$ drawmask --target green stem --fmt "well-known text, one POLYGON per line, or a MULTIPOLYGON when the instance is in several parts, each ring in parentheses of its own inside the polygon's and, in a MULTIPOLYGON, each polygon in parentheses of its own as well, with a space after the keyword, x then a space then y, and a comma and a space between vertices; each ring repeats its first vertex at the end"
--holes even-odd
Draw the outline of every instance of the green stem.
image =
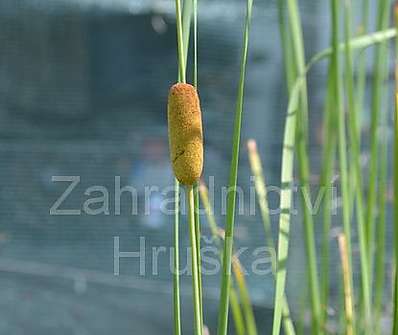
MULTIPOLYGON (((358 65, 356 87, 357 96, 356 103, 356 109, 358 123, 357 136, 357 141, 360 146, 361 140, 361 133, 360 131, 362 122, 360 113, 363 109, 364 103, 364 99, 366 88, 367 66, 367 58, 365 52, 360 52, 357 61, 358 65)), ((369 18, 369 0, 362 0, 362 20, 360 29, 360 35, 365 35, 368 30, 369 18)))
POLYGON ((241 265, 238 258, 233 257, 232 264, 237 285, 239 290, 242 303, 242 307, 244 311, 246 320, 246 327, 248 335, 257 335, 257 329, 253 310, 252 306, 249 292, 241 265))
POLYGON ((349 257, 347 247, 347 243, 346 238, 344 234, 339 234, 338 239, 339 248, 341 261, 342 265, 343 289, 344 295, 344 302, 346 330, 346 335, 351 335, 355 334, 354 327, 354 316, 352 287, 351 278, 352 270, 350 267, 349 257))
POLYGON ((178 58, 178 62, 179 82, 185 83, 186 80, 185 75, 185 63, 186 63, 184 55, 183 33, 182 27, 181 8, 181 2, 180 0, 176 0, 175 2, 176 12, 176 16, 177 38, 177 44, 178 58))
MULTIPOLYGON (((306 249, 310 291, 311 300, 313 328, 316 334, 323 334, 322 326, 320 294, 318 273, 316 255, 315 239, 313 218, 307 202, 308 196, 311 194, 309 184, 310 170, 309 159, 307 149, 308 127, 308 98, 306 84, 305 82, 300 91, 300 107, 298 111, 297 125, 296 132, 300 183, 304 225, 305 245, 306 249)), ((291 25, 291 31, 294 48, 294 54, 296 62, 296 66, 298 74, 302 74, 306 72, 303 34, 301 27, 301 20, 296 0, 288 0, 288 9, 291 25)))
MULTIPOLYGON (((340 60, 338 48, 339 42, 339 16, 340 0, 331 0, 332 22, 332 36, 333 54, 332 56, 334 72, 334 81, 335 103, 337 110, 338 118, 338 149, 341 192, 343 205, 342 209, 343 223, 343 227, 347 242, 347 252, 350 265, 351 267, 351 228, 349 202, 349 195, 347 161, 347 155, 346 151, 347 145, 346 137, 345 118, 343 103, 341 95, 341 90, 342 84, 340 76, 340 60)), ((352 277, 350 281, 352 284, 352 277)), ((349 45, 346 49, 349 49, 349 45)))
POLYGON ((193 0, 193 8, 194 6, 193 13, 194 22, 193 26, 194 38, 193 46, 194 50, 193 55, 194 60, 193 61, 193 82, 195 87, 197 88, 198 86, 198 0, 193 0))
MULTIPOLYGON (((385 60, 387 56, 387 47, 385 43, 376 46, 376 51, 374 67, 374 78, 372 88, 371 119, 370 134, 370 151, 369 174, 369 187, 368 192, 366 220, 367 234, 367 242, 369 265, 371 270, 373 266, 373 262, 375 234, 375 219, 376 211, 377 189, 377 181, 379 173, 379 157, 378 153, 379 145, 378 135, 379 121, 379 114, 384 76, 385 60)), ((377 28, 380 30, 386 28, 388 24, 389 4, 389 0, 380 0, 378 3, 378 13, 377 28)))
MULTIPOLYGON (((291 200, 292 194, 290 189, 293 178, 293 153, 287 152, 293 150, 296 143, 293 136, 297 136, 297 144, 301 186, 302 186, 302 200, 305 201, 304 196, 309 194, 309 166, 306 148, 308 120, 308 110, 306 80, 305 75, 306 71, 303 38, 301 27, 301 21, 296 0, 287 0, 290 23, 290 34, 284 25, 283 1, 279 1, 280 20, 282 44, 284 54, 290 101, 299 101, 301 108, 292 108, 290 103, 285 129, 284 146, 282 157, 282 176, 281 209, 278 248, 278 266, 276 278, 275 307, 274 314, 273 335, 279 334, 282 315, 282 304, 286 279, 286 264, 289 242, 291 200), (301 84, 297 92, 298 96, 293 98, 295 93, 292 81, 294 73, 298 73, 301 84), (293 45, 293 52, 289 52, 290 40, 293 45)), ((314 330, 317 334, 321 334, 319 285, 318 280, 315 246, 312 217, 305 202, 304 203, 304 223, 310 287, 313 316, 314 330)))
POLYGON ((238 297, 236 292, 234 288, 232 287, 231 286, 230 297, 230 302, 231 310, 234 321, 235 330, 237 335, 245 335, 246 333, 243 316, 240 306, 238 297))
POLYGON ((175 206, 174 229, 174 259, 173 266, 174 264, 173 283, 173 296, 174 318, 174 335, 181 335, 181 322, 180 299, 180 294, 179 271, 179 183, 175 178, 175 206))
POLYGON ((327 312, 329 300, 330 251, 330 236, 332 212, 331 213, 332 207, 333 184, 332 180, 334 168, 336 149, 336 132, 335 119, 332 106, 332 102, 334 98, 334 83, 332 74, 334 70, 329 62, 329 64, 326 101, 324 111, 324 119, 323 124, 324 134, 323 138, 324 146, 322 161, 322 168, 320 180, 321 184, 321 191, 324 195, 322 215, 323 227, 323 232, 321 252, 321 301, 323 309, 323 318, 325 324, 327 321, 327 312))
MULTIPOLYGON (((200 217, 199 213, 200 203, 198 187, 198 183, 196 183, 194 189, 195 215, 195 222, 197 242, 198 257, 199 271, 198 275, 199 277, 200 299, 200 306, 201 312, 200 314, 202 327, 204 323, 203 320, 203 298, 202 287, 201 264, 201 238, 200 217)), ((198 36, 198 31, 197 29, 198 21, 197 0, 193 0, 193 33, 194 37, 193 50, 193 59, 194 57, 193 66, 193 84, 197 90, 198 88, 198 46, 197 42, 198 36)))
POLYGON ((299 89, 302 82, 300 79, 291 92, 289 99, 289 104, 286 117, 284 134, 282 156, 281 186, 280 201, 280 208, 278 245, 277 258, 275 293, 273 327, 272 335, 279 335, 283 312, 282 303, 285 292, 286 276, 286 264, 288 253, 290 229, 290 223, 292 203, 292 192, 294 155, 294 151, 297 114, 297 108, 299 97, 299 89))
MULTIPOLYGON (((350 188, 354 199, 356 199, 356 212, 360 244, 362 244, 361 251, 362 261, 365 262, 366 255, 362 255, 364 251, 365 237, 363 233, 365 230, 365 224, 363 200, 363 191, 361 170, 360 163, 360 146, 358 132, 359 127, 357 117, 359 113, 355 99, 354 88, 353 66, 351 46, 350 46, 349 42, 351 38, 351 4, 347 1, 345 4, 345 18, 344 22, 345 40, 347 46, 345 50, 345 78, 347 94, 347 100, 348 104, 347 108, 351 150, 351 171, 353 179, 351 187, 349 187, 347 183, 348 193, 350 188)), ((353 276, 352 272, 347 274, 351 280, 350 285, 350 291, 353 295, 353 284, 352 280, 353 276)), ((370 288, 365 287, 370 284, 365 276, 363 283, 364 288, 369 292, 370 288)), ((355 317, 354 312, 351 313, 352 320, 349 321, 355 322, 355 317)), ((365 304, 365 311, 370 307, 365 304)), ((348 269, 352 270, 351 262, 348 269)), ((349 206, 348 211, 351 211, 351 206, 349 206)), ((350 205, 353 205, 353 202, 349 201, 350 205)), ((363 267, 363 271, 367 271, 367 269, 363 267)), ((351 215, 349 213, 349 220, 351 219, 351 215)), ((347 256, 351 257, 351 253, 347 256)))
POLYGON ((243 105, 244 89, 249 38, 250 25, 252 12, 253 0, 247 0, 247 8, 243 40, 243 47, 240 68, 240 76, 235 116, 233 138, 233 142, 232 157, 230 169, 229 188, 232 192, 228 192, 227 197, 227 211, 224 247, 223 250, 223 259, 221 281, 221 290, 219 306, 219 310, 217 335, 227 335, 228 315, 229 295, 231 284, 231 266, 233 246, 234 227, 236 192, 237 178, 239 158, 239 153, 241 126, 242 119, 243 105))
POLYGON ((183 54, 185 67, 186 67, 188 56, 189 47, 190 33, 191 22, 192 18, 193 8, 193 1, 195 0, 184 0, 182 19, 182 30, 183 50, 183 54))
MULTIPOLYGON (((221 240, 219 230, 214 215, 213 209, 209 200, 207 187, 204 183, 199 186, 199 191, 200 195, 206 214, 207 219, 210 229, 213 241, 219 251, 220 260, 222 263, 221 240)), ((234 321, 235 330, 238 335, 245 335, 246 331, 242 311, 240 307, 239 298, 235 288, 233 284, 231 284, 230 297, 230 303, 232 314, 234 321)))
POLYGON ((285 11, 286 3, 285 1, 277 1, 278 6, 279 26, 283 56, 284 63, 284 67, 288 92, 292 90, 295 80, 297 76, 295 63, 290 56, 292 53, 292 41, 290 32, 289 27, 289 23, 286 19, 286 15, 285 11))
POLYGON ((192 186, 187 186, 186 189, 187 190, 188 204, 189 228, 190 232, 191 252, 192 272, 192 284, 193 296, 194 318, 195 322, 194 335, 201 335, 203 326, 201 323, 202 320, 201 315, 200 287, 199 276, 198 254, 199 250, 197 248, 197 238, 196 233, 195 216, 194 195, 192 186))
MULTIPOLYGON (((354 94, 354 84, 352 74, 352 63, 351 48, 348 42, 350 37, 350 21, 347 13, 345 22, 346 48, 345 56, 346 64, 346 82, 348 94, 348 99, 350 135, 354 166, 353 167, 354 179, 353 183, 357 189, 356 196, 356 203, 360 254, 362 289, 362 296, 365 320, 366 324, 364 328, 365 334, 370 330, 371 318, 371 307, 370 303, 371 297, 371 291, 369 275, 369 267, 363 209, 361 172, 360 167, 360 150, 358 140, 357 131, 358 127, 356 118, 354 94)), ((332 5, 334 33, 333 34, 333 45, 335 50, 334 57, 334 61, 336 65, 335 81, 336 89, 336 103, 338 107, 339 156, 340 164, 341 184, 343 203, 343 220, 344 230, 347 240, 347 251, 350 269, 352 263, 351 259, 352 255, 351 246, 351 217, 349 187, 349 183, 347 171, 347 163, 346 148, 347 144, 346 137, 344 110, 341 105, 340 76, 338 51, 338 0, 334 0, 332 5)), ((352 286, 352 273, 350 273, 350 281, 352 286)))
MULTIPOLYGON (((393 205, 394 238, 394 261, 393 263, 395 267, 394 285, 393 302, 393 327, 392 331, 393 335, 398 335, 398 278, 397 274, 398 256, 398 40, 395 40, 395 104, 394 127, 394 132, 393 147, 394 152, 393 175, 393 189, 394 195, 393 205)), ((394 11, 395 27, 398 31, 398 2, 396 1, 394 11)))
MULTIPOLYGON (((383 299, 385 283, 385 268, 386 246, 386 213, 388 166, 388 141, 387 136, 385 133, 380 141, 380 148, 379 148, 381 156, 380 161, 379 198, 378 204, 379 206, 379 211, 378 222, 376 228, 376 239, 377 257, 375 257, 375 290, 374 299, 375 321, 375 332, 377 335, 381 334, 381 320, 383 309, 383 299)), ((384 129, 388 129, 388 119, 387 106, 383 105, 382 107, 384 111, 382 114, 381 122, 384 129)), ((389 68, 387 60, 382 70, 382 78, 388 78, 389 68)), ((388 47, 387 43, 384 43, 384 53, 385 57, 388 57, 388 47)), ((388 97, 385 93, 382 101, 388 101, 388 97)))
MULTIPOLYGON (((181 335, 181 306, 180 302, 179 257, 179 193, 180 189, 178 180, 175 179, 175 193, 174 232, 174 249, 173 258, 174 262, 173 285, 173 303, 174 335, 181 335)), ((185 71, 186 73, 185 63, 183 55, 183 34, 182 29, 181 6, 180 0, 175 0, 176 14, 177 47, 178 61, 178 82, 185 82, 185 71)))
POLYGON ((202 328, 204 323, 203 320, 203 298, 202 285, 201 264, 202 264, 201 257, 201 235, 199 205, 199 200, 198 187, 197 182, 194 187, 194 202, 195 222, 196 244, 198 252, 197 251, 198 272, 199 288, 200 300, 199 298, 200 304, 200 312, 201 322, 202 328))
POLYGON ((383 298, 385 282, 385 275, 386 231, 386 204, 387 182, 388 146, 387 140, 385 137, 381 144, 380 153, 381 151, 380 174, 380 183, 379 214, 379 222, 377 228, 377 256, 375 260, 375 295, 374 299, 375 321, 375 334, 381 334, 381 322, 383 303, 383 298))
MULTIPOLYGON (((356 94, 355 99, 355 108, 349 112, 357 114, 355 116, 357 121, 356 140, 360 149, 361 145, 361 135, 362 117, 361 112, 364 107, 364 98, 366 89, 367 65, 367 59, 365 51, 363 51, 358 54, 357 59, 358 68, 356 77, 357 77, 356 81, 354 85, 356 94)), ((352 186, 349 191, 350 195, 350 218, 353 219, 356 193, 357 186, 355 184, 355 158, 350 154, 349 172, 350 174, 350 180, 353 180, 352 186)), ((358 30, 359 35, 365 35, 368 29, 369 13, 369 0, 362 0, 361 17, 361 22, 358 30)), ((351 3, 347 3, 348 7, 351 7, 351 3)))
MULTIPOLYGON (((249 158, 251 170, 255 178, 255 188, 256 192, 265 234, 266 242, 266 246, 276 253, 275 248, 275 243, 272 234, 271 224, 267 194, 266 184, 260 157, 257 150, 257 146, 255 140, 250 140, 248 143, 249 158)), ((282 305, 283 327, 286 335, 295 335, 295 331, 293 323, 290 316, 290 311, 288 301, 286 296, 284 293, 282 305)), ((272 265, 274 277, 276 274, 276 265, 273 261, 272 265)))

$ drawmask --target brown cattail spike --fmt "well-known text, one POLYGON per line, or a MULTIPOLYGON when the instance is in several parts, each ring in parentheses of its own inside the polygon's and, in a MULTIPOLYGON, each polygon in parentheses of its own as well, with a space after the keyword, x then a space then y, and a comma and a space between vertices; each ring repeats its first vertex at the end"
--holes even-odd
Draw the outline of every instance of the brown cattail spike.
POLYGON ((168 103, 168 124, 169 136, 170 156, 174 173, 179 182, 186 185, 192 185, 200 178, 203 166, 203 142, 201 114, 199 98, 196 89, 191 85, 183 83, 179 83, 172 86, 169 92, 168 103))

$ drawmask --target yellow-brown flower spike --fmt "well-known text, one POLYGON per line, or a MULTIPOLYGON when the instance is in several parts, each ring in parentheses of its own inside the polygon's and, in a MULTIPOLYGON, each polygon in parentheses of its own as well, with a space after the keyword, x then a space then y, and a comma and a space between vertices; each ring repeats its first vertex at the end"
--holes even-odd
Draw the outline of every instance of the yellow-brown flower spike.
POLYGON ((178 181, 185 185, 193 185, 201 176, 203 165, 203 139, 200 103, 196 89, 191 85, 183 83, 174 84, 170 89, 168 99, 168 125, 169 137, 170 157, 174 173, 178 181))

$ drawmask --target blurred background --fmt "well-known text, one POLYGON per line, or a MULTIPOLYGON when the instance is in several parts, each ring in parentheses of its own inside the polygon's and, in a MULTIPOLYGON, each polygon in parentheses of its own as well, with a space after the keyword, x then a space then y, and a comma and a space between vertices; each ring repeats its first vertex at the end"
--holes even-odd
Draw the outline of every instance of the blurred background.
MULTIPOLYGON (((140 251, 140 237, 145 237, 145 249, 149 255, 153 247, 171 247, 172 241, 173 217, 162 214, 160 204, 165 194, 154 191, 147 203, 145 199, 145 186, 156 186, 161 189, 174 185, 168 157, 166 102, 169 86, 177 80, 177 66, 174 0, 1 0, 0 6, 0 334, 63 335, 155 334, 172 332, 172 279, 169 267, 170 252, 159 254, 159 266, 154 274, 152 256, 145 259, 146 273, 140 274, 139 260, 126 258, 120 261, 120 276, 114 276, 114 241, 118 236, 120 252, 140 251), (79 211, 73 215, 50 215, 50 209, 69 185, 71 181, 55 181, 53 176, 78 176, 80 181, 59 208, 79 211), (137 207, 134 215, 128 193, 122 196, 120 215, 115 212, 115 179, 119 175, 121 187, 129 185, 137 189, 137 207), (99 200, 89 206, 99 210, 94 216, 83 209, 87 199, 101 197, 103 188, 109 190, 109 208, 104 211, 99 200), (145 206, 149 206, 151 215, 146 215, 145 206)), ((205 136, 205 183, 214 175, 214 199, 218 224, 223 226, 225 217, 220 214, 220 188, 227 184, 231 147, 233 117, 239 72, 239 63, 245 2, 241 1, 204 1, 199 1, 199 90, 201 98, 205 136)), ((250 137, 257 140, 268 184, 278 186, 283 127, 287 103, 279 39, 276 1, 255 2, 249 55, 239 183, 247 194, 252 186, 245 144, 250 137)), ((302 0, 301 4, 308 56, 328 45, 327 1, 302 0)), ((288 292, 295 316, 300 312, 300 303, 306 288, 300 218, 295 215, 289 261, 288 292)), ((318 89, 325 78, 325 64, 315 68, 310 77, 312 139, 310 150, 316 172, 321 152, 321 119, 323 90, 318 89)), ((263 330, 271 328, 273 296, 273 277, 269 275, 247 275, 258 321, 263 330)), ((264 245, 264 233, 259 215, 248 215, 249 195, 245 199, 245 212, 237 216, 236 238, 238 246, 260 247, 264 245)), ((215 275, 204 277, 205 321, 213 330, 216 322, 219 278, 215 275)), ((190 277, 182 276, 183 319, 187 330, 192 325, 190 277)), ((189 243, 186 224, 181 225, 182 251, 189 243)), ((250 254, 241 256, 242 265, 250 264, 250 254)), ((271 208, 276 208, 279 198, 271 194, 271 208)), ((210 235, 203 215, 203 233, 210 235)), ((182 265, 186 264, 186 255, 182 254, 182 265)), ((188 63, 188 78, 193 77, 188 63)))

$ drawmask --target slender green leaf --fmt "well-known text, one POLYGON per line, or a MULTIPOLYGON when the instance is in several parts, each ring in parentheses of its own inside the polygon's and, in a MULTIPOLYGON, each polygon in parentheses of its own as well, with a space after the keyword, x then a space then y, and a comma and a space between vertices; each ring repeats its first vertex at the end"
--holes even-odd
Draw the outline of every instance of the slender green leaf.
MULTIPOLYGON (((276 253, 275 248, 275 243, 272 234, 271 222, 270 218, 267 194, 266 184, 260 157, 257 150, 257 146, 255 140, 249 140, 247 144, 248 148, 249 158, 251 170, 255 178, 255 188, 264 229, 267 247, 273 250, 274 254, 276 253)), ((283 318, 283 327, 286 335, 295 335, 295 331, 293 323, 290 316, 290 311, 286 294, 283 298, 282 314, 283 318)), ((273 261, 273 274, 276 275, 276 265, 273 261)))
MULTIPOLYGON (((381 104, 381 100, 383 88, 383 83, 386 77, 386 71, 383 69, 386 67, 387 51, 387 44, 383 43, 376 47, 376 52, 373 71, 374 75, 372 86, 371 116, 370 135, 370 150, 369 173, 368 180, 369 180, 366 218, 367 238, 367 243, 369 267, 371 270, 373 267, 375 237, 376 205, 378 197, 377 182, 379 174, 379 157, 378 153, 379 145, 379 136, 378 132, 379 126, 379 119, 381 104)), ((378 10, 377 29, 381 30, 388 26, 390 0, 380 0, 378 3, 378 10)))
POLYGON ((247 58, 248 53, 249 35, 253 1, 247 0, 247 4, 245 24, 243 40, 243 47, 240 68, 240 76, 234 125, 232 157, 230 169, 229 188, 233 192, 228 192, 227 199, 227 212, 225 232, 225 238, 223 252, 223 264, 221 278, 221 290, 219 308, 217 335, 227 335, 229 295, 231 284, 231 267, 233 246, 234 226, 237 178, 239 158, 240 135, 242 118, 244 90, 247 58))

